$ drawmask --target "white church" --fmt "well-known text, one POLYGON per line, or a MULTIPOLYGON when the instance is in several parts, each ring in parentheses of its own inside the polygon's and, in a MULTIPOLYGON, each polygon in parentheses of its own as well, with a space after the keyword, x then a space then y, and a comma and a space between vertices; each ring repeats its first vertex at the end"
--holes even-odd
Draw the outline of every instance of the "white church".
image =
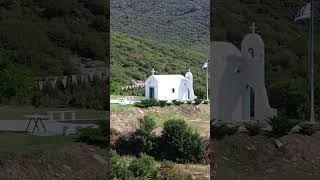
POLYGON ((265 49, 263 40, 259 34, 255 32, 256 27, 253 22, 252 32, 246 35, 243 40, 240 48, 228 42, 211 42, 211 62, 210 69, 212 69, 211 74, 212 79, 211 88, 213 92, 211 108, 211 118, 216 120, 229 121, 263 120, 277 116, 277 109, 275 109, 270 106, 265 83, 265 49))
POLYGON ((148 99, 166 100, 170 102, 170 101, 174 100, 185 101, 193 101, 197 98, 194 93, 193 86, 193 76, 190 70, 187 72, 185 76, 181 75, 155 75, 155 72, 153 68, 152 73, 153 74, 149 76, 145 82, 145 98, 148 99))

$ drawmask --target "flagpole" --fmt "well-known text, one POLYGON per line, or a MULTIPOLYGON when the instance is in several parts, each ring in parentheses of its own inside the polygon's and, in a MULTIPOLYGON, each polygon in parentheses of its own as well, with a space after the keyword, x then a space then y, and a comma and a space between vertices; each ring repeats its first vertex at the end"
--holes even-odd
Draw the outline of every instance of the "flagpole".
POLYGON ((315 122, 314 102, 314 4, 314 0, 311 0, 311 19, 309 23, 309 48, 310 68, 310 89, 311 99, 310 101, 311 105, 310 116, 310 120, 312 123, 315 122))
POLYGON ((209 92, 208 84, 208 80, 209 82, 208 77, 208 68, 209 70, 208 66, 209 68, 208 61, 207 59, 207 63, 206 74, 206 82, 207 90, 206 88, 207 101, 209 101, 209 93, 208 90, 209 92))

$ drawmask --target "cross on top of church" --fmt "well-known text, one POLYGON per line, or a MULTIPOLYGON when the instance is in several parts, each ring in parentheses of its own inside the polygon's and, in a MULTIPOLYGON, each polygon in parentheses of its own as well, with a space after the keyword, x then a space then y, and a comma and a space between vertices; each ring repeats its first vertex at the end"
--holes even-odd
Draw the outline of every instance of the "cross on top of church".
POLYGON ((257 28, 255 24, 255 22, 253 22, 251 27, 249 28, 251 29, 253 34, 255 34, 255 32, 257 28))
POLYGON ((153 76, 155 74, 155 70, 153 68, 151 72, 153 76))

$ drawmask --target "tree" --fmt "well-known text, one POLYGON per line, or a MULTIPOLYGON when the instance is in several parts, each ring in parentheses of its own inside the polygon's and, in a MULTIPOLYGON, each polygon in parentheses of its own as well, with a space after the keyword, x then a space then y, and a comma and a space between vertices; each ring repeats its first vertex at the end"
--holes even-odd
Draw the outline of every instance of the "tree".
POLYGON ((158 154, 165 159, 170 160, 181 163, 190 162, 194 163, 198 163, 202 162, 205 156, 205 143, 203 138, 187 124, 184 120, 178 119, 172 119, 165 122, 162 136, 160 137, 159 144, 159 150, 158 154))

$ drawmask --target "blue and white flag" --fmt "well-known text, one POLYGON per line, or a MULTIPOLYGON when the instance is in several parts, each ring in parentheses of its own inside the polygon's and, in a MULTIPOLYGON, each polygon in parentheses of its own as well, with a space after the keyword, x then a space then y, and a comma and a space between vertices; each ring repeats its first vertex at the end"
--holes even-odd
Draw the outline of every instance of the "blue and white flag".
POLYGON ((208 67, 208 63, 207 62, 203 64, 202 69, 207 69, 208 67))
POLYGON ((295 17, 295 22, 309 20, 311 17, 311 4, 310 2, 308 3, 299 10, 295 17))

